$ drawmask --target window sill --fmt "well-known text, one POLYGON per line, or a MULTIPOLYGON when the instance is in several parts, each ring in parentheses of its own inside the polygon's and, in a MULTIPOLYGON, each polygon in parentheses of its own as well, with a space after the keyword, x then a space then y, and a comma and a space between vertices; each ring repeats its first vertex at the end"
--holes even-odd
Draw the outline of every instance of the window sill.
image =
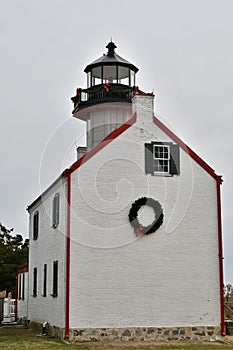
POLYGON ((169 177, 173 177, 173 174, 165 173, 157 172, 151 173, 152 176, 169 177))

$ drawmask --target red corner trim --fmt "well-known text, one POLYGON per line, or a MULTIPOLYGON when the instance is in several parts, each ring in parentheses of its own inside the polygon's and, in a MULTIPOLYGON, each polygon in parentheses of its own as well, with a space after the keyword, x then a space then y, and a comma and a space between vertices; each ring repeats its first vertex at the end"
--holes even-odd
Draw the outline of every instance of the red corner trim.
POLYGON ((71 194, 71 178, 70 174, 71 174, 69 170, 66 170, 63 174, 67 179, 67 217, 66 238, 66 300, 65 305, 66 309, 65 314, 65 338, 69 338, 69 321, 70 313, 69 315, 70 307, 70 214, 71 194))
POLYGON ((219 177, 218 176, 212 168, 200 157, 190 148, 177 136, 164 124, 155 116, 154 116, 153 120, 156 125, 164 132, 176 143, 195 161, 205 170, 214 178, 216 179, 219 177))
POLYGON ((136 122, 136 113, 134 113, 134 114, 127 122, 123 124, 108 135, 99 143, 86 154, 75 162, 70 168, 71 173, 72 172, 74 171, 91 158, 102 149, 130 127, 136 122))
POLYGON ((220 305, 221 325, 221 333, 223 336, 227 334, 225 332, 224 315, 224 292, 223 271, 223 255, 222 234, 222 228, 221 207, 221 192, 220 187, 222 183, 222 179, 220 175, 217 178, 217 204, 218 224, 218 235, 219 255, 219 269, 220 289, 220 305))
POLYGON ((195 161, 205 170, 216 180, 217 190, 217 204, 218 226, 218 235, 219 257, 219 277, 220 281, 219 285, 220 289, 220 306, 221 328, 221 334, 225 336, 224 312, 224 299, 223 290, 224 286, 223 279, 223 256, 222 233, 222 229, 221 206, 221 195, 220 186, 222 183, 222 177, 216 174, 214 170, 201 158, 192 150, 178 137, 164 124, 156 117, 154 116, 153 120, 156 125, 176 143, 195 161))
POLYGON ((70 306, 70 215, 71 193, 71 173, 81 166, 84 163, 91 158, 103 148, 122 133, 126 130, 133 124, 136 122, 136 114, 134 114, 130 120, 129 120, 111 133, 85 155, 73 164, 70 168, 65 170, 62 175, 67 179, 67 218, 66 241, 66 303, 65 326, 65 338, 69 338, 69 328, 70 306))

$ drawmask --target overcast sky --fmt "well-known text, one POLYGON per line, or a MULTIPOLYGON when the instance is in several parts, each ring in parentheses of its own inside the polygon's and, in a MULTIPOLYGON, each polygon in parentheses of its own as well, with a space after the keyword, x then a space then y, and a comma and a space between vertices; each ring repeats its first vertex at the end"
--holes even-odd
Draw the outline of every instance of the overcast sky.
POLYGON ((86 86, 85 66, 103 54, 106 45, 111 37, 117 46, 117 53, 136 65, 140 69, 137 75, 137 83, 141 89, 147 92, 155 91, 156 99, 155 109, 164 122, 168 125, 224 179, 222 190, 222 203, 225 267, 225 281, 233 284, 233 258, 232 254, 233 236, 232 230, 233 224, 232 210, 233 190, 232 180, 233 164, 231 153, 233 149, 233 0, 120 0, 116 1, 106 0, 89 1, 79 0, 0 0, 1 9, 0 14, 0 88, 1 146, 0 150, 1 168, 1 184, 0 221, 8 227, 14 227, 14 232, 28 236, 28 216, 25 207, 33 200, 68 166, 75 160, 75 147, 85 143, 85 123, 72 118, 72 104, 69 98, 74 95, 76 88, 86 86))

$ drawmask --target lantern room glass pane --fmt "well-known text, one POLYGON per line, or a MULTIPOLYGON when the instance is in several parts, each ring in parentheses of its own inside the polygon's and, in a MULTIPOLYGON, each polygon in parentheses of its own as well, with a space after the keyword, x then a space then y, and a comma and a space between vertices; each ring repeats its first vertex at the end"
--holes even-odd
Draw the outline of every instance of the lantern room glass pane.
POLYGON ((120 66, 118 68, 118 78, 119 84, 130 85, 130 71, 128 67, 124 67, 120 66))
POLYGON ((111 65, 113 66, 103 66, 103 77, 104 81, 106 81, 108 83, 117 83, 117 69, 116 65, 111 65))
POLYGON ((136 85, 135 76, 135 72, 131 70, 130 71, 130 86, 135 86, 136 85))
POLYGON ((101 66, 97 67, 96 67, 92 69, 92 77, 101 79, 101 70, 102 72, 101 66))
POLYGON ((91 72, 88 72, 87 75, 87 87, 89 88, 91 85, 91 72))

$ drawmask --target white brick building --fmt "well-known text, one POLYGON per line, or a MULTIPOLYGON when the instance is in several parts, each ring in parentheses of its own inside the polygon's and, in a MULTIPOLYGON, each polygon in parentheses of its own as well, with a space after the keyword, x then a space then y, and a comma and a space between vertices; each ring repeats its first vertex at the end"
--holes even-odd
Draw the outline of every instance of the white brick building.
POLYGON ((31 322, 41 323, 46 321, 52 326, 60 329, 65 337, 80 339, 186 339, 209 338, 224 332, 222 245, 220 192, 221 177, 159 120, 154 114, 154 94, 145 94, 135 86, 135 74, 138 69, 115 53, 115 46, 112 42, 107 45, 108 53, 85 68, 88 78, 88 89, 78 89, 74 99, 74 117, 87 121, 87 153, 80 158, 68 169, 38 198, 28 208, 30 216, 30 236, 28 318, 31 322), (134 221, 129 223, 129 214, 134 202, 139 203, 134 221), (150 199, 146 205, 140 205, 142 198, 150 199), (152 233, 146 234, 153 222, 152 233), (161 205, 162 211, 157 210, 161 205))

